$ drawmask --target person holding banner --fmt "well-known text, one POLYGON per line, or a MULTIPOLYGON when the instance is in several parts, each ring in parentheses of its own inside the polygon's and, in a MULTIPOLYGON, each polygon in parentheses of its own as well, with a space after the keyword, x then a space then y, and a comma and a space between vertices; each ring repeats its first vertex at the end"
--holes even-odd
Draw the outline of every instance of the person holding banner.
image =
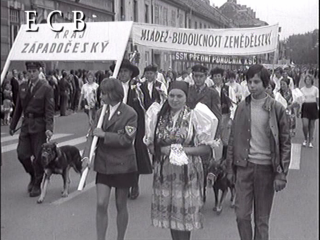
POLYGON ((107 111, 104 117, 103 123, 101 128, 96 128, 102 108, 98 110, 85 147, 84 154, 84 165, 89 156, 90 147, 94 136, 98 137, 98 141, 94 161, 94 169, 97 173, 96 178, 97 203, 96 214, 96 227, 98 240, 105 240, 106 233, 108 225, 108 207, 111 190, 114 186, 115 192, 117 215, 117 220, 118 240, 124 239, 128 223, 128 219, 127 198, 130 187, 133 187, 136 180, 137 166, 134 142, 136 136, 137 124, 137 115, 134 109, 122 102, 124 95, 123 87, 118 79, 112 78, 107 78, 102 81, 100 86, 101 90, 101 99, 104 104, 107 104, 107 111))
MULTIPOLYGON (((127 59, 123 59, 120 68, 118 76, 124 90, 124 94, 123 103, 125 103, 132 107, 136 112, 138 116, 138 124, 135 142, 134 143, 136 155, 137 165, 138 169, 137 178, 133 187, 131 187, 129 195, 130 199, 135 200, 139 195, 139 174, 152 174, 152 168, 148 152, 146 146, 143 142, 143 138, 145 134, 145 112, 142 97, 141 98, 142 93, 138 83, 132 79, 139 75, 139 69, 134 65, 127 59)), ((115 68, 115 64, 110 66, 110 70, 113 72, 115 68)))
POLYGON ((151 216, 152 226, 166 229, 170 229, 171 235, 173 240, 189 240, 191 236, 191 231, 203 228, 203 216, 201 212, 203 205, 203 181, 204 177, 201 156, 210 154, 215 144, 214 138, 217 127, 218 120, 205 104, 198 103, 194 109, 190 109, 186 104, 188 93, 188 83, 181 81, 175 81, 170 84, 168 99, 162 106, 157 103, 152 104, 146 113, 146 130, 145 143, 154 155, 154 170, 153 187, 151 209, 151 216))
POLYGON ((30 182, 28 186, 28 190, 30 197, 38 197, 41 193, 40 186, 44 171, 41 162, 41 145, 53 136, 54 113, 54 95, 53 90, 46 80, 39 80, 40 67, 43 65, 39 62, 26 62, 26 67, 29 73, 29 80, 21 83, 17 99, 17 103, 10 126, 10 135, 13 135, 20 118, 23 113, 23 120, 17 149, 18 157, 26 172, 30 174, 30 182), (35 160, 31 160, 32 156, 35 160))
POLYGON ((227 176, 229 180, 235 182, 236 195, 235 202, 235 209, 237 225, 241 240, 269 240, 269 220, 273 203, 274 193, 280 191, 286 187, 287 179, 291 156, 291 140, 289 132, 289 125, 285 108, 278 102, 266 93, 266 88, 269 86, 270 76, 267 70, 261 64, 257 64, 250 67, 247 73, 249 89, 251 94, 243 101, 238 104, 233 123, 228 147, 227 160, 227 176), (251 215, 254 210, 254 232, 252 229, 251 215))

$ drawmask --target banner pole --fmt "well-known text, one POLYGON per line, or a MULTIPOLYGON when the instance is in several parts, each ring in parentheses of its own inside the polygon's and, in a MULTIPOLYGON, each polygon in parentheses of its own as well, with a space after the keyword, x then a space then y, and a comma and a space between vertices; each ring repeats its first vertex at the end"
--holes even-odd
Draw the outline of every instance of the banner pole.
POLYGON ((274 53, 274 57, 272 67, 272 76, 271 74, 272 78, 270 79, 273 79, 274 71, 274 69, 275 63, 278 57, 279 53, 278 47, 279 48, 280 35, 279 26, 278 28, 277 35, 277 39, 276 48, 274 53))
POLYGON ((2 84, 6 75, 8 69, 11 61, 8 59, 10 58, 8 58, 5 63, 4 67, 1 73, 1 87, 2 85, 2 84))

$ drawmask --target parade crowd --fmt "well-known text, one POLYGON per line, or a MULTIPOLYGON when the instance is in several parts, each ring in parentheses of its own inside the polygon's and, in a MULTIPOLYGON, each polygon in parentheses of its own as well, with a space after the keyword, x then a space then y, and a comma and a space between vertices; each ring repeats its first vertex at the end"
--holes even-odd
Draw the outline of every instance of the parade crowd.
POLYGON ((88 116, 88 130, 86 147, 83 154, 83 165, 92 168, 97 172, 96 179, 97 202, 96 215, 97 240, 105 239, 108 223, 108 207, 111 189, 116 188, 117 223, 118 239, 124 239, 129 219, 127 199, 136 200, 139 195, 139 174, 153 174, 151 209, 151 226, 169 229, 172 239, 189 240, 193 230, 204 228, 202 208, 205 201, 204 192, 208 171, 211 165, 217 162, 225 164, 228 179, 235 185, 235 212, 239 235, 242 240, 269 240, 269 221, 275 192, 280 191, 286 187, 291 151, 291 138, 295 136, 297 119, 301 119, 304 138, 302 146, 312 148, 315 123, 319 116, 319 89, 313 84, 318 77, 318 69, 296 68, 286 66, 272 70, 256 63, 245 70, 228 70, 217 67, 210 70, 203 65, 197 64, 186 69, 179 74, 170 69, 163 71, 154 65, 147 66, 141 75, 137 67, 125 58, 121 64, 117 80, 111 77, 115 67, 114 63, 105 71, 72 70, 68 71, 56 69, 47 73, 40 62, 26 62, 26 71, 13 70, 8 72, 2 85, 1 108, 2 125, 8 125, 12 136, 15 132, 19 119, 23 117, 17 152, 19 160, 30 177, 28 191, 31 197, 39 196, 41 192, 40 186, 43 172, 39 163, 41 147, 54 133, 54 115, 66 116, 83 110, 88 116), (98 137, 98 141, 94 161, 90 163, 88 159, 91 144, 94 136, 98 137), (103 104, 108 104, 102 126, 97 127, 103 104), (217 158, 217 149, 222 149, 221 158, 217 158), (252 228, 251 217, 254 212, 254 225, 252 228))

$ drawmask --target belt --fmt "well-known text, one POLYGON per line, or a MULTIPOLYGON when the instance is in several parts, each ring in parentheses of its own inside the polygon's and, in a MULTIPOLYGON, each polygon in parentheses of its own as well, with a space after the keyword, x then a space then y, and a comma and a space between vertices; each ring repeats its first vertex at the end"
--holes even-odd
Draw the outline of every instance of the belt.
POLYGON ((25 112, 24 117, 29 118, 42 118, 45 116, 43 114, 31 113, 26 113, 25 112))

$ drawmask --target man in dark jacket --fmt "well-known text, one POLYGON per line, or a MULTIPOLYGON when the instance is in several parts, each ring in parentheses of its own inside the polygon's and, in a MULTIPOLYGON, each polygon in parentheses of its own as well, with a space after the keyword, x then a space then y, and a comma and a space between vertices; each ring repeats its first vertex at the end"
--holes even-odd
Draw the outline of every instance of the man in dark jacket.
POLYGON ((251 94, 244 101, 240 102, 237 108, 234 119, 228 147, 227 160, 227 167, 228 177, 231 182, 235 180, 236 196, 235 209, 239 233, 241 240, 250 240, 254 239, 265 240, 269 240, 269 219, 273 201, 274 193, 282 190, 286 185, 291 153, 291 141, 289 131, 289 122, 288 122, 285 108, 278 102, 271 98, 266 92, 270 80, 270 76, 267 70, 261 65, 257 64, 250 67, 247 73, 248 85, 251 94), (251 216, 253 204, 254 206, 254 237, 252 231, 251 216))
MULTIPOLYGON (((129 194, 131 199, 136 199, 139 195, 139 174, 152 174, 152 168, 149 156, 146 145, 143 142, 143 138, 145 134, 145 111, 141 97, 142 92, 137 85, 137 82, 133 79, 139 75, 139 69, 128 60, 124 59, 120 67, 118 78, 121 82, 124 90, 124 95, 123 102, 127 104, 133 108, 136 112, 138 116, 138 124, 135 142, 135 148, 138 171, 136 185, 132 187, 129 194)), ((115 65, 110 66, 110 71, 114 71, 115 65)))
POLYGON ((187 105, 193 109, 195 105, 200 102, 206 105, 214 114, 217 118, 220 124, 221 118, 221 109, 220 98, 219 94, 217 90, 213 88, 209 88, 205 83, 207 76, 208 69, 204 66, 200 65, 196 65, 192 67, 192 76, 195 83, 195 84, 189 87, 188 97, 187 101, 187 105))
POLYGON ((144 70, 145 82, 142 83, 141 88, 144 98, 143 100, 145 102, 143 103, 146 111, 154 102, 162 103, 166 100, 167 96, 167 89, 164 83, 157 79, 157 67, 153 65, 148 65, 144 70))
POLYGON ((29 81, 21 83, 17 100, 17 103, 10 126, 10 134, 13 135, 18 122, 23 113, 23 118, 17 151, 19 160, 25 169, 26 172, 30 174, 31 180, 28 186, 28 191, 31 197, 39 196, 41 192, 40 187, 43 175, 43 169, 40 162, 41 154, 41 145, 46 142, 47 139, 50 139, 53 133, 54 109, 54 103, 53 90, 46 80, 39 80, 39 70, 42 65, 38 62, 27 62, 26 67, 29 73, 29 81), (32 162, 31 158, 35 159, 32 162))

